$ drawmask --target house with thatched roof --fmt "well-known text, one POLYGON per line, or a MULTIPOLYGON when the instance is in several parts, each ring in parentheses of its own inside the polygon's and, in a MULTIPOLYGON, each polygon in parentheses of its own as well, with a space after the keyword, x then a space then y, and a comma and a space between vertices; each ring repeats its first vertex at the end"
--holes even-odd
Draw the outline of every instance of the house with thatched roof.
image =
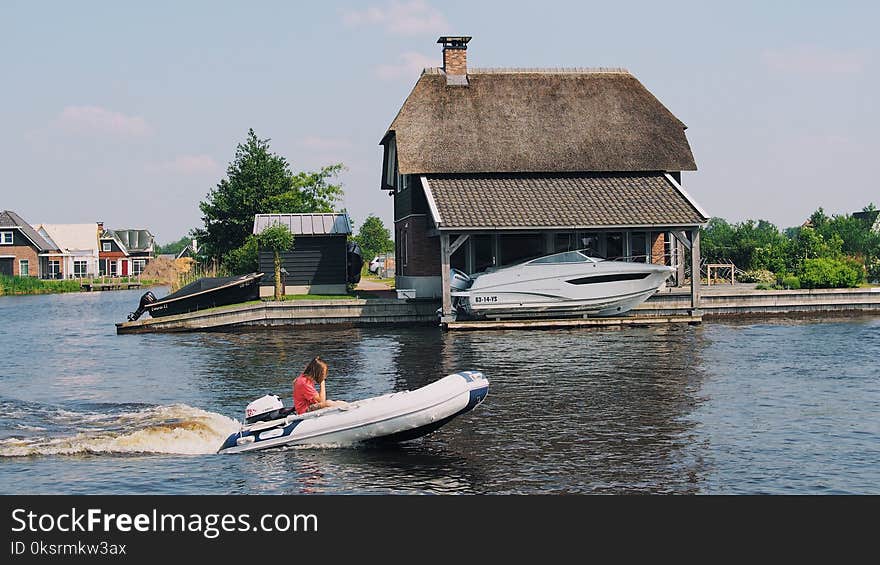
MULTIPOLYGON (((610 258, 683 265, 684 248, 692 251, 694 265, 699 266, 699 229, 709 217, 682 186, 681 172, 697 170, 685 132, 686 126, 625 69, 484 69, 467 67, 467 37, 446 37, 437 40, 443 45, 443 67, 425 69, 379 143, 384 149, 381 188, 393 195, 398 288, 415 288, 417 297, 442 297, 444 315, 451 313, 448 276, 451 267, 471 274, 548 253, 587 248, 592 254, 610 258)), ((694 310, 699 301, 699 275, 691 289, 694 310)))

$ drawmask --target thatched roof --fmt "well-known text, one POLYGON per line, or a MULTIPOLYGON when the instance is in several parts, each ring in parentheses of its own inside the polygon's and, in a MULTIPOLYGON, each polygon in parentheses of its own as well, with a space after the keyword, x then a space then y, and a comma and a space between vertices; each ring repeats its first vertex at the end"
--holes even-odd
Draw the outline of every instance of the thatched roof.
POLYGON ((662 173, 520 173, 516 174, 445 175, 426 175, 423 182, 434 222, 441 229, 582 229, 682 227, 704 225, 708 219, 698 206, 669 175, 662 173))
POLYGON ((696 165, 684 131, 686 127, 633 76, 623 69, 519 70, 469 69, 467 86, 448 85, 442 69, 425 69, 385 136, 394 135, 396 139, 399 169, 402 174, 503 172, 670 171, 696 170, 696 165))

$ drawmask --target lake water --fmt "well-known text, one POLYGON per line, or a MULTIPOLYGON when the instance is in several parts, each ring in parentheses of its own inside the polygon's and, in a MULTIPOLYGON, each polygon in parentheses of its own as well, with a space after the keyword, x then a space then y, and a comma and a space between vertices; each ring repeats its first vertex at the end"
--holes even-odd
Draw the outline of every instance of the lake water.
POLYGON ((443 332, 436 328, 270 329, 249 331, 116 336, 114 324, 136 307, 141 291, 0 298, 0 493, 204 494, 389 493, 697 493, 880 494, 880 316, 807 321, 707 322, 701 326, 527 331, 443 332), (291 380, 315 353, 330 361, 329 396, 349 400, 419 387, 446 374, 466 369, 482 370, 491 382, 486 402, 427 437, 398 447, 297 448, 228 456, 214 454, 226 435, 236 430, 247 402, 266 393, 280 394, 288 405, 291 380))

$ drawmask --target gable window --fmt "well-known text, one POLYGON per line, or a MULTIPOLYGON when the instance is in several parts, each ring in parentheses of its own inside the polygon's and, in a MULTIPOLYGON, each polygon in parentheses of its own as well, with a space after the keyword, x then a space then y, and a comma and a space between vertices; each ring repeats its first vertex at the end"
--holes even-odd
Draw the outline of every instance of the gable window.
POLYGON ((394 186, 397 172, 396 144, 392 141, 387 147, 387 160, 385 165, 386 169, 386 177, 385 181, 387 186, 392 187, 394 186))
POLYGON ((111 243, 109 242, 102 242, 102 251, 106 252, 110 252, 111 250, 111 243))
POLYGON ((20 260, 19 269, 19 276, 23 277, 30 276, 29 269, 29 260, 20 260))
POLYGON ((397 177, 398 181, 397 186, 397 192, 401 192, 409 188, 410 179, 410 175, 406 175, 398 174, 397 177))
POLYGON ((0 244, 5 245, 13 245, 13 231, 5 231, 0 233, 0 244))

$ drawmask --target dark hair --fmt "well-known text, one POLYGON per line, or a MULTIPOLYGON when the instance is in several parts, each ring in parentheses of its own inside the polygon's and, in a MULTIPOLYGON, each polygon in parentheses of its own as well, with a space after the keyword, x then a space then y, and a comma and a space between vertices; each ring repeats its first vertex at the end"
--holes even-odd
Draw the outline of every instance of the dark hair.
POLYGON ((315 382, 320 383, 325 379, 328 371, 328 365, 316 355, 307 365, 303 372, 305 376, 312 378, 315 382))

